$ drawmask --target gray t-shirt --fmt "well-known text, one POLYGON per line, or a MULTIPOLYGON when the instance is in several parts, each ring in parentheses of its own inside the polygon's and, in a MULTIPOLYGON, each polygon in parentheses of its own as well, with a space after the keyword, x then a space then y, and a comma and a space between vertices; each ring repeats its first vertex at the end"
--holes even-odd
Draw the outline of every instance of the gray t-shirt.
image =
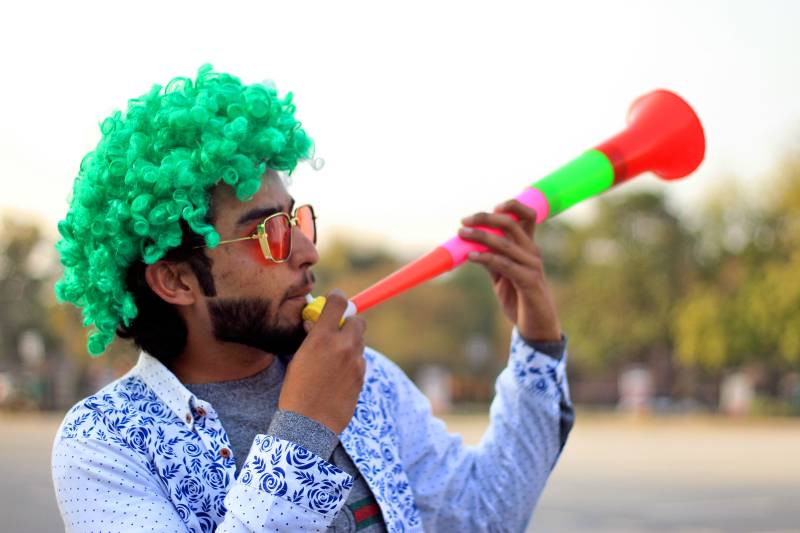
POLYGON ((329 530, 337 533, 354 532, 358 526, 359 533, 376 533, 386 531, 385 524, 371 490, 334 433, 322 424, 296 413, 280 410, 277 406, 286 368, 284 362, 276 357, 272 364, 261 372, 244 379, 202 384, 184 384, 194 395, 212 405, 228 435, 238 472, 246 459, 256 434, 267 434, 296 443, 332 463, 354 477, 354 483, 345 505, 336 516, 329 530))

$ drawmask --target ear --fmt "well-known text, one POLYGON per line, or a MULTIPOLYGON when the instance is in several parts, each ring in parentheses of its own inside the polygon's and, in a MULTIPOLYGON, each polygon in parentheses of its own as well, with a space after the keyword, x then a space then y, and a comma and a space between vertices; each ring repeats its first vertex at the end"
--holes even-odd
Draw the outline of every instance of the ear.
POLYGON ((200 291, 199 285, 193 273, 187 264, 179 262, 158 261, 155 263, 147 266, 145 270, 145 279, 154 293, 167 302, 177 305, 191 305, 197 302, 197 296, 200 291))

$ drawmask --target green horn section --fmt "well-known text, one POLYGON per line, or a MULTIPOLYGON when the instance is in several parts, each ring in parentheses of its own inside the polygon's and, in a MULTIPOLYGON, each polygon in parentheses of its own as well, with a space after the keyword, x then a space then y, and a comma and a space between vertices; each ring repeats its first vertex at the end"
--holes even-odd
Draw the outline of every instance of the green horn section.
POLYGON ((537 189, 543 193, 548 200, 549 208, 548 218, 557 214, 582 201, 604 192, 612 186, 614 181, 614 172, 612 164, 602 152, 595 150, 589 150, 577 158, 531 185, 531 187, 537 189))

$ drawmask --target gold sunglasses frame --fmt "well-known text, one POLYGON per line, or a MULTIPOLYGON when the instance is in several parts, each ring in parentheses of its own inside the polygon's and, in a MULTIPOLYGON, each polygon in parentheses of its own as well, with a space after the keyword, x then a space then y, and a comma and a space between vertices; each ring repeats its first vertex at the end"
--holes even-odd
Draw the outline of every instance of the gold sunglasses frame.
MULTIPOLYGON (((291 234, 292 229, 299 224, 297 213, 300 209, 307 207, 310 209, 312 222, 314 230, 314 236, 313 243, 316 244, 317 231, 316 230, 316 214, 311 204, 305 204, 295 207, 291 215, 284 212, 279 212, 266 217, 257 227, 256 232, 249 236, 221 241, 217 244, 219 245, 249 240, 258 240, 264 257, 268 260, 277 263, 284 263, 290 259, 293 248, 293 237, 291 234), (268 237, 266 230, 266 224, 272 219, 277 217, 284 217, 288 220, 290 233, 290 237, 289 250, 285 259, 279 260, 274 258, 269 248, 268 237)), ((198 246, 197 248, 204 248, 208 246, 198 246)))

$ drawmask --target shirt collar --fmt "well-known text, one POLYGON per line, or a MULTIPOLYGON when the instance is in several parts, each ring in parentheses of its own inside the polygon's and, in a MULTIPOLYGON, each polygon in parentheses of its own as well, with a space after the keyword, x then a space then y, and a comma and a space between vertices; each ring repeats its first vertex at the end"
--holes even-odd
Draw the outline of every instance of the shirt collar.
POLYGON ((128 375, 136 376, 143 380, 168 407, 189 429, 193 429, 194 419, 192 412, 192 407, 197 400, 192 392, 187 389, 169 369, 154 357, 142 351, 137 363, 128 375))

